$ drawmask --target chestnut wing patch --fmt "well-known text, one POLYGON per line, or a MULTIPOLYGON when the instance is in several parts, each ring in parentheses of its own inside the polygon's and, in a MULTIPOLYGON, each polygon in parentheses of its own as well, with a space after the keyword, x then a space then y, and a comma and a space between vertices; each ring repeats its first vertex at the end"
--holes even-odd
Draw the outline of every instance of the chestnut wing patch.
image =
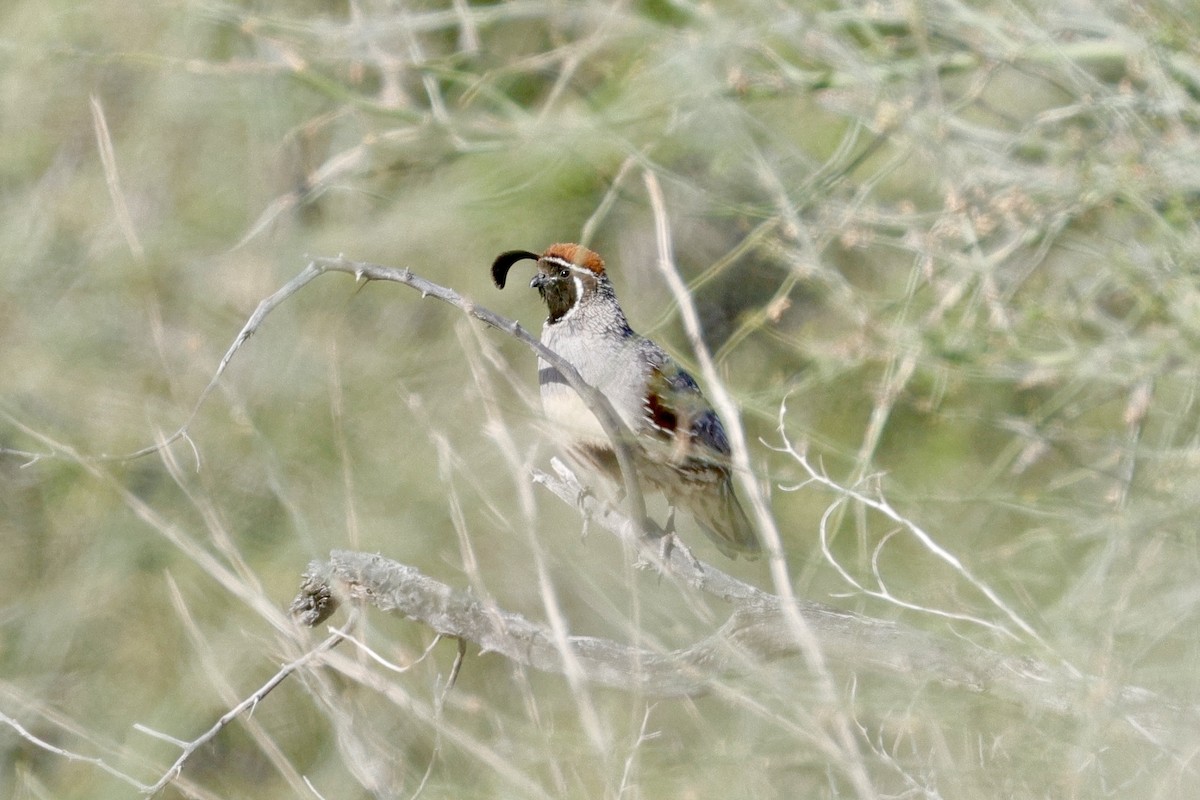
POLYGON ((670 362, 653 366, 647 384, 644 404, 647 420, 653 433, 663 440, 675 440, 681 455, 690 458, 719 456, 728 457, 730 449, 722 424, 692 377, 676 365, 670 362))
POLYGON ((663 393, 652 388, 647 393, 645 404, 649 419, 656 433, 674 436, 678 426, 678 416, 663 393))

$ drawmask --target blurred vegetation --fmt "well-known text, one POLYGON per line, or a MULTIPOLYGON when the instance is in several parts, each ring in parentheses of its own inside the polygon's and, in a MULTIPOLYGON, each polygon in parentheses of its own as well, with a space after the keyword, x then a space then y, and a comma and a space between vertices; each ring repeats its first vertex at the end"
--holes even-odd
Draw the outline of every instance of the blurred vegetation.
MULTIPOLYGON (((725 612, 629 566, 629 556, 599 535, 581 541, 578 515, 535 491, 532 512, 517 500, 554 445, 539 426, 532 355, 406 289, 326 275, 274 312, 239 355, 181 443, 136 461, 89 458, 132 452, 179 428, 254 306, 320 253, 407 267, 537 329, 543 312, 519 281, 496 293, 486 270, 497 251, 584 239, 604 255, 633 324, 694 364, 655 259, 654 221, 641 176, 655 172, 667 195, 673 244, 727 384, 742 405, 759 478, 771 492, 798 595, 1055 663, 1191 704, 1200 696, 1200 592, 1195 524, 1200 313, 1200 64, 1196 7, 1186 3, 592 2, 89 2, 15 0, 0 8, 0 709, 42 740, 153 783, 178 752, 134 725, 191 740, 294 655, 262 609, 287 605, 307 561, 339 546, 378 551, 542 621, 552 594, 573 631, 674 648, 706 635, 725 612), (786 493, 804 474, 776 445, 783 401, 785 430, 844 485, 874 485, 1028 621, 1047 645, 1009 638, 851 590, 817 548, 817 523, 836 495, 813 488, 786 493), (501 428, 517 445, 521 469, 502 454, 501 428)), ((435 705, 455 652, 442 642, 406 674, 374 668, 390 692, 325 671, 291 679, 194 757, 165 797, 302 797, 305 779, 330 797, 619 797, 825 797, 853 795, 847 763, 858 762, 881 795, 967 797, 1173 797, 1196 785, 1194 728, 1158 744, 1133 736, 1098 700, 1075 720, 1037 719, 1001 702, 830 665, 844 710, 855 720, 858 756, 830 755, 823 702, 801 660, 752 668, 704 699, 660 702, 600 688, 580 699, 560 676, 518 673, 497 657, 471 653, 443 709, 435 705), (600 742, 581 723, 582 703, 603 723, 600 742)), ((910 603, 1008 624, 999 609, 889 521, 852 507, 830 530, 830 555, 867 586, 876 563, 890 593, 910 603)), ((0 797, 128 798, 132 788, 95 767, 47 751, 0 723, 0 797)), ((373 613, 357 635, 395 663, 413 662, 432 641, 431 632, 373 613)), ((721 563, 737 576, 770 587, 765 564, 721 563)), ((682 535, 704 559, 721 557, 682 520, 682 535)))

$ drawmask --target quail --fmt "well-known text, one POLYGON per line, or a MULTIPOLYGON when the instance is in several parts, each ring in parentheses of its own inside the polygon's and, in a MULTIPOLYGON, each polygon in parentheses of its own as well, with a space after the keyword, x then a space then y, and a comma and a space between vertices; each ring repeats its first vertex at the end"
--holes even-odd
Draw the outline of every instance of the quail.
MULTIPOLYGON (((692 377, 655 342, 633 332, 618 301, 601 256, 581 245, 563 243, 551 245, 542 255, 524 250, 506 251, 495 258, 491 273, 496 286, 503 290, 510 267, 522 260, 535 260, 538 269, 529 286, 538 290, 548 309, 540 341, 572 365, 584 380, 604 395, 634 435, 633 454, 639 479, 650 488, 662 492, 671 506, 686 509, 721 552, 730 557, 756 558, 760 548, 752 526, 738 500, 731 479, 730 448, 722 422, 692 377)), ((594 414, 555 368, 539 358, 538 375, 544 417, 556 432, 562 432, 568 457, 608 479, 620 482, 620 473, 614 448, 594 414)))

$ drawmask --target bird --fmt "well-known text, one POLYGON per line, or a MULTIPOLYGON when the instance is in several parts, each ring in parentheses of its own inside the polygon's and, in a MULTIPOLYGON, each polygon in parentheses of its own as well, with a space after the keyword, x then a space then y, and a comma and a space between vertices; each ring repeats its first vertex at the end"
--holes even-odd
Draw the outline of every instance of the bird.
MULTIPOLYGON (((586 382, 606 398, 634 436, 631 448, 637 477, 650 488, 664 494, 671 508, 668 529, 673 528, 674 508, 684 508, 725 556, 755 559, 761 549, 753 527, 738 499, 732 482, 730 445, 722 422, 696 382, 661 346, 632 330, 599 254, 581 245, 558 242, 539 254, 525 250, 509 250, 496 257, 490 270, 496 287, 503 290, 512 265, 524 260, 536 261, 537 271, 529 285, 538 291, 548 310, 540 341, 572 366, 586 382)), ((569 460, 620 485, 621 475, 614 446, 590 407, 555 367, 539 357, 538 376, 543 414, 554 436, 560 434, 569 460)))

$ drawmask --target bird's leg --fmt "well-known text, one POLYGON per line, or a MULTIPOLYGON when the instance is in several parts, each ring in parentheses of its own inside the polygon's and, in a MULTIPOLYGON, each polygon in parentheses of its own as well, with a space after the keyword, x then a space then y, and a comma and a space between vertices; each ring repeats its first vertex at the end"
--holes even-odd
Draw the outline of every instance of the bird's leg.
POLYGON ((587 502, 589 498, 598 499, 590 486, 584 484, 570 467, 555 456, 551 461, 551 465, 562 481, 575 488, 575 504, 581 516, 583 524, 580 535, 583 540, 588 534, 592 515, 588 508, 587 502))
POLYGON ((581 484, 575 499, 578 511, 582 519, 582 527, 580 533, 580 539, 586 539, 589 533, 592 514, 588 507, 587 502, 589 498, 595 499, 595 496, 590 487, 581 484))
POLYGON ((669 563, 671 553, 676 544, 683 545, 678 540, 675 527, 675 521, 676 507, 670 504, 668 516, 665 523, 660 541, 661 546, 660 555, 661 560, 665 564, 669 563))
POLYGON ((624 485, 618 481, 615 485, 615 493, 613 490, 613 484, 609 483, 602 484, 606 490, 603 495, 599 494, 593 495, 598 502, 601 503, 606 512, 611 513, 623 514, 626 513, 623 509, 624 501, 627 495, 624 485))
POLYGON ((702 570, 702 564, 676 533, 675 522, 676 506, 670 504, 668 516, 661 539, 661 546, 660 557, 664 565, 668 565, 673 550, 677 548, 692 564, 695 569, 702 570))
POLYGON ((646 519, 647 529, 641 532, 640 539, 646 551, 639 550, 636 564, 637 568, 648 568, 653 567, 658 571, 660 582, 664 572, 669 568, 669 560, 676 538, 674 531, 674 517, 675 509, 671 505, 667 521, 664 526, 660 527, 651 520, 646 519), (659 562, 656 563, 646 555, 657 544, 657 551, 654 557, 659 562))

